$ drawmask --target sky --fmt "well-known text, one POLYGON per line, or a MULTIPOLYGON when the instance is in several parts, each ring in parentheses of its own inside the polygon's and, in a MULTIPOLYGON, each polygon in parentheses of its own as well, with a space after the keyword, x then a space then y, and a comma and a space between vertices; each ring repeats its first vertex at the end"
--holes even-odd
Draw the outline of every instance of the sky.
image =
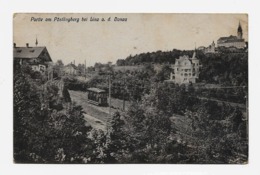
POLYGON ((248 42, 248 16, 245 14, 114 14, 82 14, 78 13, 66 14, 41 14, 37 13, 23 14, 14 14, 13 21, 13 41, 19 47, 24 47, 28 42, 30 46, 35 46, 36 37, 38 41, 38 46, 46 46, 54 63, 60 59, 66 64, 75 61, 76 64, 84 64, 86 59, 86 66, 92 66, 97 62, 106 63, 110 61, 114 63, 119 59, 124 59, 130 55, 148 52, 153 52, 159 50, 164 51, 168 51, 173 49, 190 50, 200 46, 208 46, 214 41, 216 44, 218 38, 224 36, 237 35, 237 29, 239 21, 243 30, 243 36, 248 42), (54 21, 55 17, 62 19, 75 18, 79 18, 79 22, 58 21, 54 21), (127 21, 114 21, 114 17, 121 18, 127 18, 127 21), (90 21, 90 17, 99 18, 99 21, 90 21), (45 21, 46 18, 49 18, 53 21, 45 21), (89 19, 86 21, 81 21, 82 18, 89 19), (38 18, 43 18, 43 21, 38 20, 38 18), (111 21, 107 21, 110 16, 111 21), (100 21, 103 17, 105 21, 100 21))

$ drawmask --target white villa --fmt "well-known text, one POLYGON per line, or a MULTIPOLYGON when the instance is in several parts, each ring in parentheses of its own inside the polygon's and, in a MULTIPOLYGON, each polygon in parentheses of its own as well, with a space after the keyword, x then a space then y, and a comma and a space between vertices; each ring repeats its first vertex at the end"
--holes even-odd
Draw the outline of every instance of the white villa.
POLYGON ((199 61, 196 57, 196 52, 194 51, 192 58, 188 58, 190 57, 186 55, 182 56, 181 55, 179 59, 176 59, 175 64, 172 66, 173 70, 173 71, 170 76, 170 81, 173 81, 178 84, 194 83, 196 83, 196 79, 200 78, 199 77, 199 73, 201 65, 200 66, 199 61))

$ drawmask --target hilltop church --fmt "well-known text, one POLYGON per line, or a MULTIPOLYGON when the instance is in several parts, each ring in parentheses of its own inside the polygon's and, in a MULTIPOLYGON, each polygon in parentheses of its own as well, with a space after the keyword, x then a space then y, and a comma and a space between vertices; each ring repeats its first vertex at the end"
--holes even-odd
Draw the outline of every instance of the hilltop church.
POLYGON ((240 21, 238 27, 237 32, 237 36, 233 36, 231 35, 227 37, 220 37, 217 42, 218 47, 235 47, 239 49, 245 48, 246 47, 246 43, 243 37, 243 30, 241 26, 240 21))

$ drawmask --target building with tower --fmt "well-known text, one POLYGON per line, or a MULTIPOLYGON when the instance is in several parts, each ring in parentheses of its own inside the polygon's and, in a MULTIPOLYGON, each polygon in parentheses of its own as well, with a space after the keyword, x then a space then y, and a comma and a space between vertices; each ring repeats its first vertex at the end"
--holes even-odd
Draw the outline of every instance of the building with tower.
POLYGON ((204 53, 215 53, 216 52, 216 48, 215 43, 213 40, 212 44, 205 48, 203 50, 204 53))
POLYGON ((217 42, 218 47, 234 47, 240 49, 244 48, 246 47, 246 43, 243 37, 243 30, 241 25, 239 21, 239 23, 237 31, 237 36, 233 36, 231 35, 227 37, 220 37, 217 42))
POLYGON ((199 77, 200 68, 201 66, 198 59, 196 57, 196 49, 193 54, 192 58, 188 58, 190 57, 186 55, 182 56, 180 56, 179 59, 176 59, 175 63, 172 67, 173 71, 170 75, 170 80, 168 81, 172 81, 175 83, 179 84, 196 83, 196 81, 199 77))

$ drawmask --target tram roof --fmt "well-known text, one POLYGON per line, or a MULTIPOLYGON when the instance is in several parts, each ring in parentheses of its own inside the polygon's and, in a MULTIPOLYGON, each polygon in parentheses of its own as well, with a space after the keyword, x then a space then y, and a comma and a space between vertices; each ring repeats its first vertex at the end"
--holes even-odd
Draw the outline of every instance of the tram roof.
POLYGON ((105 92, 107 91, 97 88, 89 88, 86 90, 95 92, 100 93, 105 92))

